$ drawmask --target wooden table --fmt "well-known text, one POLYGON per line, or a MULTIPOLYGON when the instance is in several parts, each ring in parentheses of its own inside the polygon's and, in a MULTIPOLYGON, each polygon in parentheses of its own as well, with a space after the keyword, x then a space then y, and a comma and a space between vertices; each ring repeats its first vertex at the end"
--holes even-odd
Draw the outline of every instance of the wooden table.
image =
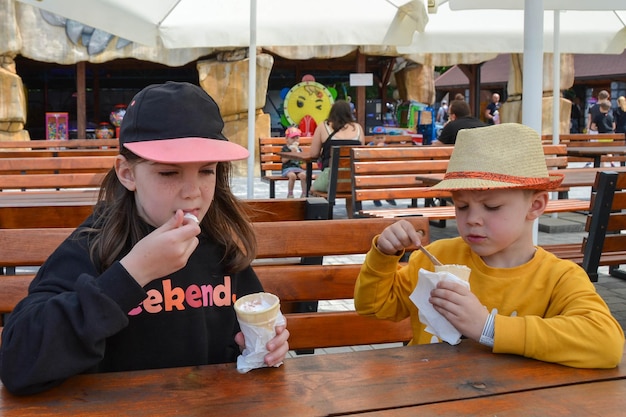
POLYGON ((317 160, 318 157, 312 157, 309 148, 300 152, 278 152, 278 154, 289 159, 301 161, 306 163, 306 185, 307 183, 306 196, 308 197, 312 182, 313 162, 317 160))
MULTIPOLYGON (((403 412, 407 415, 424 415, 419 411, 438 407, 445 410, 449 402, 467 404, 477 400, 490 405, 490 415, 495 415, 497 410, 504 412, 514 405, 518 413, 533 409, 536 396, 547 402, 551 393, 558 390, 564 394, 554 397, 552 407, 567 410, 574 406, 567 401, 571 398, 593 400, 580 392, 593 393, 606 400, 619 388, 621 398, 626 379, 626 362, 614 369, 596 370, 571 368, 512 355, 494 354, 487 348, 471 341, 465 340, 459 345, 438 344, 290 358, 279 368, 254 370, 247 374, 238 374, 234 364, 229 364, 75 376, 58 387, 37 395, 23 397, 13 396, 0 385, 0 416, 118 415, 151 416, 158 415, 315 416, 354 414, 364 412, 386 412, 390 415, 403 412)), ((623 397, 616 404, 624 403, 623 397)))
POLYGON ((608 146, 597 146, 575 147, 567 147, 567 152, 568 156, 573 156, 587 158, 592 158, 594 161, 594 167, 601 167, 601 157, 609 154, 618 155, 626 155, 626 146, 608 146))

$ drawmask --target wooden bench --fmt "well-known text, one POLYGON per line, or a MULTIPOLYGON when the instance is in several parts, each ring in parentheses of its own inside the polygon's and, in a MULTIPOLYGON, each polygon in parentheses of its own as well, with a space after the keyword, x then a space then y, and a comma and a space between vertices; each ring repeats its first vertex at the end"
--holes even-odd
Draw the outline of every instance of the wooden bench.
MULTIPOLYGON (((0 193, 0 228, 42 228, 77 227, 92 213, 93 207, 97 200, 98 190, 68 190, 61 192, 50 192, 0 193)), ((325 199, 311 197, 299 199, 257 199, 243 200, 247 205, 247 212, 253 222, 277 221, 289 221, 319 219, 326 219, 328 214, 328 203, 325 199)))
POLYGON ((104 149, 119 148, 119 139, 77 139, 75 140, 40 140, 18 141, 0 141, 0 152, 11 149, 20 149, 24 150, 33 149, 47 149, 54 150, 77 149, 104 149))
MULTIPOLYGON (((435 225, 446 226, 442 221, 454 218, 454 207, 445 204, 446 199, 450 197, 450 192, 432 190, 430 184, 424 184, 415 178, 419 176, 432 173, 442 173, 446 171, 453 146, 421 146, 423 147, 405 148, 383 147, 353 148, 351 152, 352 176, 352 195, 354 207, 354 215, 361 217, 372 217, 425 216, 438 221, 435 225), (368 200, 382 200, 385 199, 413 199, 411 207, 399 207, 379 209, 363 210, 362 202, 368 200), (417 199, 425 199, 424 207, 417 207, 417 199), (428 199, 439 199, 440 205, 432 204, 428 199)), ((567 167, 566 145, 543 145, 546 162, 549 169, 561 169, 567 167)), ((588 206, 588 202, 580 200, 559 199, 550 202, 548 212, 573 211, 585 210, 588 206)), ((558 191, 567 192, 566 187, 558 191)))
MULTIPOLYGON (((277 181, 285 181, 289 179, 282 175, 282 158, 278 153, 286 143, 285 137, 261 137, 259 140, 259 155, 261 180, 269 184, 269 198, 275 198, 275 185, 277 181)), ((299 140, 300 147, 303 151, 309 149, 311 144, 312 138, 308 137, 301 137, 299 140)))
MULTIPOLYGON (((353 299, 354 285, 362 264, 309 265, 292 262, 292 258, 364 254, 369 250, 373 237, 396 220, 392 219, 344 219, 273 222, 258 222, 253 224, 258 243, 258 252, 254 267, 266 291, 275 293, 286 308, 291 303, 346 299, 353 299), (285 236, 298 236, 298 239, 285 239, 285 236)), ((291 334, 290 343, 291 349, 307 349, 400 342, 411 340, 412 334, 409 318, 398 323, 361 316, 354 311, 285 313, 291 334)), ((40 266, 51 253, 74 229, 64 228, 42 229, 0 229, 0 267, 40 266)), ((27 293, 28 286, 33 278, 32 274, 0 276, 0 314, 11 312, 15 306, 27 293)), ((423 244, 429 242, 429 232, 427 218, 411 218, 407 220, 424 233, 423 244)))
MULTIPOLYGON (((433 206, 435 198, 439 199, 440 203, 445 205, 445 198, 449 197, 451 193, 431 190, 429 186, 422 185, 415 179, 416 175, 431 173, 445 173, 453 148, 452 146, 421 146, 412 148, 396 147, 382 147, 354 148, 351 153, 351 187, 354 217, 387 217, 379 215, 384 211, 391 213, 398 208, 375 210, 363 210, 361 202, 371 200, 406 199, 412 199, 411 208, 417 208, 419 198, 424 200, 424 206, 433 206)), ((436 222, 437 226, 445 226, 445 222, 436 222)))
POLYGON ((587 235, 581 243, 544 245, 543 248, 564 259, 568 259, 582 266, 586 271, 592 281, 596 282, 598 278, 598 267, 609 265, 610 274, 626 280, 626 272, 617 267, 626 263, 626 234, 622 234, 626 229, 626 213, 622 212, 626 209, 626 172, 620 172, 602 171, 597 174, 591 197, 590 209, 585 226, 587 235))
POLYGON ((114 166, 115 156, 109 155, 96 156, 54 157, 44 158, 38 157, 8 158, 0 159, 0 190, 55 189, 80 188, 98 188, 105 175, 114 166))
MULTIPOLYGON (((618 146, 626 146, 626 136, 622 133, 615 133, 613 134, 563 134, 559 135, 559 143, 571 147, 595 147, 618 146)), ((606 155, 601 158, 601 162, 616 162, 622 165, 626 164, 626 156, 620 155, 606 155)), ((570 156, 568 159, 569 162, 590 162, 593 158, 570 156)), ((552 135, 542 135, 542 143, 547 144, 552 143, 552 135)))
POLYGON ((328 191, 326 192, 313 189, 309 190, 309 195, 325 198, 329 204, 329 209, 328 218, 333 219, 333 210, 337 199, 346 199, 346 208, 348 217, 351 218, 352 214, 350 207, 352 207, 352 193, 351 176, 350 153, 351 146, 332 146, 329 167, 329 184, 328 191))

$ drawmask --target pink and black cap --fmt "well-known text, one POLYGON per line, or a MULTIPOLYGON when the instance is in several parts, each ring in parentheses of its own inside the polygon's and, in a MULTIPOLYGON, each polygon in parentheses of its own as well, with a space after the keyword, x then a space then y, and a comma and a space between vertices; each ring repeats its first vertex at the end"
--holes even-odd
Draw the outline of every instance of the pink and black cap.
POLYGON ((250 155, 247 149, 228 140, 222 133, 224 123, 217 104, 203 89, 190 83, 176 82, 167 82, 163 84, 150 85, 135 95, 128 107, 122 122, 120 132, 120 144, 141 158, 162 163, 216 162, 246 159, 250 155))

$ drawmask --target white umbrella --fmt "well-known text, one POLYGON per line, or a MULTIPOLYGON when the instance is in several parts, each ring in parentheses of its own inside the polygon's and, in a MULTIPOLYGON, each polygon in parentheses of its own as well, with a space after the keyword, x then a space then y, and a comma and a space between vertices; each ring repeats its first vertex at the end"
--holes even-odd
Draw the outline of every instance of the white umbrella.
POLYGON ((162 45, 167 48, 220 47, 249 47, 248 148, 251 152, 248 161, 248 198, 253 196, 253 178, 255 153, 254 120, 255 108, 256 46, 353 45, 394 45, 410 43, 413 32, 422 30, 428 19, 423 0, 261 0, 258 9, 256 0, 17 0, 96 28, 128 40, 151 46, 162 45))
POLYGON ((161 43, 167 48, 218 47, 248 47, 253 31, 250 24, 251 10, 256 7, 256 44, 262 46, 334 45, 387 45, 409 44, 414 30, 422 30, 428 19, 423 0, 258 0, 158 0, 19 0, 20 2, 32 5, 105 31, 126 39, 149 46, 155 46, 161 43))

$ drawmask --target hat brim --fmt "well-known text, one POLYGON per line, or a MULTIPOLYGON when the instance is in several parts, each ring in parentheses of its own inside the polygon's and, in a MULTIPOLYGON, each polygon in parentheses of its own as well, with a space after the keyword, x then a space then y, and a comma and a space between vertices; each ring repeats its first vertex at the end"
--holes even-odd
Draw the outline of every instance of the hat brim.
POLYGON ((224 140, 195 137, 190 137, 186 138, 165 139, 157 140, 125 143, 124 146, 132 152, 140 157, 154 162, 165 163, 218 162, 230 161, 246 159, 249 155, 249 151, 245 148, 235 143, 224 140))
POLYGON ((532 181, 524 182, 525 181, 516 182, 496 181, 483 178, 463 178, 445 179, 430 188, 438 190, 447 191, 475 190, 473 191, 499 189, 521 189, 544 190, 553 190, 558 188, 562 182, 564 178, 562 174, 555 174, 545 178, 536 178, 532 181))

